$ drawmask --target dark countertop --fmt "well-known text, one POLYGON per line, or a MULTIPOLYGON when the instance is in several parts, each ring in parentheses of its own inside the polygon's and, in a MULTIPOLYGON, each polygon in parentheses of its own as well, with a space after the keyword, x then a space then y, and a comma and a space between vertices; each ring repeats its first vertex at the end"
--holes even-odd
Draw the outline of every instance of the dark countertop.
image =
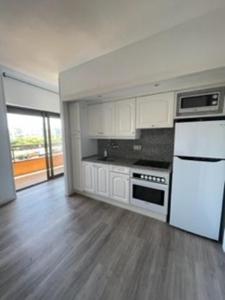
POLYGON ((134 163, 137 161, 132 159, 118 158, 112 158, 112 160, 100 160, 98 155, 94 155, 92 156, 82 158, 83 161, 86 161, 95 163, 111 165, 115 165, 129 167, 134 167, 134 163))
POLYGON ((138 160, 136 159, 118 158, 113 157, 111 161, 110 159, 105 161, 104 160, 100 160, 98 155, 94 155, 92 156, 82 158, 82 161, 84 161, 96 163, 110 165, 114 165, 127 167, 135 169, 141 169, 152 170, 154 169, 158 171, 171 171, 172 163, 169 169, 154 168, 150 167, 135 165, 133 164, 138 160))

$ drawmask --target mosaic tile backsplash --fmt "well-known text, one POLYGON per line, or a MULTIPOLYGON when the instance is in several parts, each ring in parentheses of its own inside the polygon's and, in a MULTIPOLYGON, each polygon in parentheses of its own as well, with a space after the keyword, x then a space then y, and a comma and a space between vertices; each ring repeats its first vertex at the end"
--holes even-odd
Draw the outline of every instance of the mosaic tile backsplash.
POLYGON ((104 149, 107 149, 109 156, 117 158, 136 159, 147 159, 151 160, 172 161, 173 154, 174 140, 174 128, 164 129, 149 129, 141 130, 141 134, 139 139, 135 140, 98 140, 98 155, 102 157, 104 153, 104 149), (141 151, 134 150, 134 145, 141 145, 141 151))

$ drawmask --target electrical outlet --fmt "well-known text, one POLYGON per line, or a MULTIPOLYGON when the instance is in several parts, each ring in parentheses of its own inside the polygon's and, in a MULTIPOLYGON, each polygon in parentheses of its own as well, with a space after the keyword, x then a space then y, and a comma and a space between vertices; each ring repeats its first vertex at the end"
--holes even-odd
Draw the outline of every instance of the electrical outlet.
POLYGON ((133 150, 136 151, 141 151, 142 149, 142 145, 133 145, 133 150))

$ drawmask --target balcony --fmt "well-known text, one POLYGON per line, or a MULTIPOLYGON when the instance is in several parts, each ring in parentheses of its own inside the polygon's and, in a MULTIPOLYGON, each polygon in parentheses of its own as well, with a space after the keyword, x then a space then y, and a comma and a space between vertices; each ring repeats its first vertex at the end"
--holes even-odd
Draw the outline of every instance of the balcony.
MULTIPOLYGON (((13 169, 16 188, 17 190, 48 180, 49 178, 47 174, 47 159, 44 153, 44 148, 38 148, 39 154, 37 156, 37 149, 23 150, 23 155, 18 157, 18 150, 13 149, 13 169), (17 157, 15 159, 15 153, 17 153, 17 157)), ((64 168, 63 165, 63 153, 53 153, 52 155, 53 177, 63 173, 64 168)), ((50 165, 50 160, 48 157, 48 159, 50 165)))

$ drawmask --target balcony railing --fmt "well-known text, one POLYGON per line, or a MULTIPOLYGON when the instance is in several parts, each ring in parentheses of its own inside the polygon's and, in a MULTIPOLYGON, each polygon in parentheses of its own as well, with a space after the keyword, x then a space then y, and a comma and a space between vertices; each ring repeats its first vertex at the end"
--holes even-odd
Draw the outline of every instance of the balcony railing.
MULTIPOLYGON (((38 157, 34 158, 26 159, 18 161, 13 161, 13 165, 14 175, 15 177, 40 171, 41 171, 46 169, 46 158, 44 157, 38 157)), ((56 167, 63 166, 63 157, 62 153, 58 154, 53 154, 53 166, 56 167)))
MULTIPOLYGON (((13 168, 16 186, 17 189, 19 189, 47 180, 47 176, 46 167, 47 169, 46 160, 45 149, 43 145, 36 146, 32 145, 20 145, 22 146, 11 147, 13 163, 13 168)), ((62 148, 61 144, 53 144, 52 149, 52 155, 53 169, 54 175, 57 175, 63 173, 63 159, 62 148)))

